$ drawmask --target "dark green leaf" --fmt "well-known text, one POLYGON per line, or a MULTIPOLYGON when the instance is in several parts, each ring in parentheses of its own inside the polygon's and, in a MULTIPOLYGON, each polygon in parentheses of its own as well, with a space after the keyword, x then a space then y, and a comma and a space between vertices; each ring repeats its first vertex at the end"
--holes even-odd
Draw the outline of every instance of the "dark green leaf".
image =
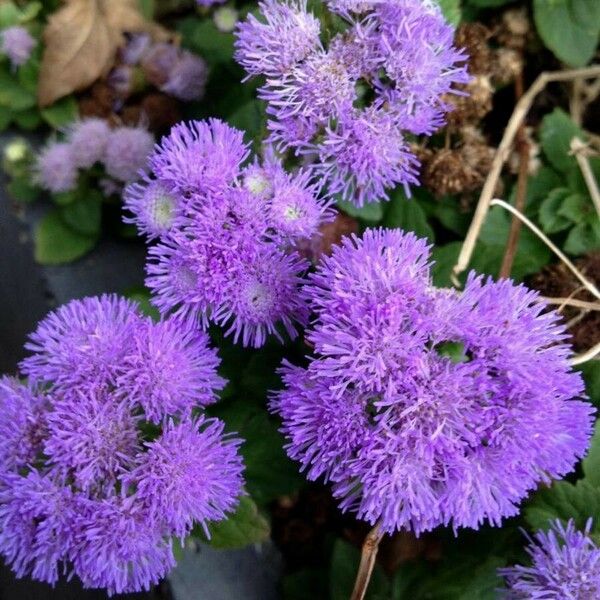
POLYGON ((256 100, 251 100, 237 109, 229 116, 227 120, 229 124, 245 132, 247 141, 252 141, 260 135, 263 124, 263 111, 260 101, 256 100))
POLYGON ((553 112, 545 116, 542 122, 540 132, 540 138, 543 151, 550 163, 558 170, 565 173, 574 168, 578 168, 576 160, 573 156, 569 156, 571 151, 570 146, 571 140, 575 137, 586 138, 581 130, 562 109, 556 108, 553 112))
POLYGON ((443 246, 434 246, 432 253, 432 258, 434 262, 432 269, 432 276, 434 285, 441 287, 452 287, 451 275, 452 270, 457 260, 462 244, 461 242, 452 242, 443 246))
POLYGON ((357 208, 353 203, 344 201, 338 198, 337 204, 340 209, 350 216, 360 219, 369 223, 370 224, 379 223, 384 215, 384 209, 383 202, 376 202, 367 204, 360 208, 357 208))
POLYGON ((313 600, 327 597, 327 583, 328 573, 322 569, 303 569, 303 570, 284 576, 282 584, 283 590, 283 600, 313 600))
POLYGON ((593 211, 593 207, 589 198, 577 193, 573 194, 571 192, 563 201, 558 210, 559 215, 564 217, 575 223, 580 223, 585 220, 593 211))
POLYGON ((32 58, 26 63, 20 67, 17 74, 20 85, 29 92, 35 95, 37 92, 37 88, 39 76, 39 70, 40 66, 39 61, 32 58))
POLYGON ((541 227, 545 233, 555 233, 566 229, 572 225, 572 221, 561 213, 560 210, 565 201, 571 194, 570 190, 564 187, 560 187, 552 190, 540 206, 539 213, 539 219, 541 227))
POLYGON ((62 217, 66 224, 74 230, 82 234, 93 236, 99 234, 101 225, 101 212, 102 196, 99 192, 89 190, 72 202, 60 208, 62 217))
POLYGON ((0 107, 0 131, 3 131, 9 126, 13 119, 13 112, 9 109, 5 107, 0 107))
POLYGON ((236 511, 225 519, 221 521, 209 524, 210 538, 209 542, 212 547, 227 549, 244 547, 250 544, 263 542, 270 537, 270 526, 267 520, 259 511, 255 503, 250 497, 245 496, 240 498, 239 504, 236 511))
POLYGON ((143 287, 139 287, 125 293, 126 297, 138 303, 141 312, 145 315, 151 317, 154 321, 158 321, 160 318, 160 313, 151 303, 151 295, 148 289, 143 287))
POLYGON ((434 241, 434 234, 433 230, 427 221, 426 215, 423 209, 419 204, 416 198, 407 199, 403 193, 396 190, 391 197, 389 204, 386 208, 385 215, 382 224, 387 227, 396 228, 400 228, 406 231, 412 231, 419 237, 427 237, 430 241, 434 241))
POLYGON ((234 34, 230 33, 224 33, 219 31, 211 19, 200 20, 195 17, 189 17, 180 21, 178 25, 178 30, 182 36, 182 45, 191 49, 202 56, 210 65, 231 61, 233 57, 234 34))
POLYGON ((533 0, 534 18, 538 32, 544 43, 559 59, 573 67, 581 67, 588 63, 592 58, 597 47, 600 30, 600 2, 596 0, 533 0))
POLYGON ((443 342, 436 345, 434 348, 439 355, 447 357, 454 363, 461 363, 466 362, 470 359, 466 356, 464 344, 460 342, 443 342))
POLYGON ((14 113, 14 120, 17 125, 21 128, 30 131, 36 129, 41 124, 41 119, 39 111, 35 108, 28 110, 14 113))
POLYGON ((19 202, 28 203, 35 201, 40 196, 40 190, 31 184, 30 178, 16 178, 9 182, 6 187, 9 194, 13 199, 19 202))
POLYGON ((547 531, 550 521, 558 518, 566 522, 572 517, 575 521, 577 527, 583 529, 588 518, 592 517, 596 523, 600 517, 600 494, 597 488, 582 479, 574 485, 565 481, 555 482, 551 487, 538 490, 526 507, 524 512, 526 520, 534 530, 542 529, 547 531))
POLYGON ((59 100, 50 106, 41 110, 42 118, 50 125, 55 128, 60 128, 74 121, 78 118, 78 106, 74 96, 68 96, 59 100))
POLYGON ((0 105, 16 111, 21 111, 29 109, 35 106, 37 101, 35 93, 30 92, 19 83, 14 76, 5 71, 0 71, 0 105))
POLYGON ((71 262, 85 255, 96 245, 97 236, 85 236, 69 228, 62 219, 58 209, 48 213, 40 222, 35 229, 34 237, 35 249, 35 258, 38 263, 46 265, 55 265, 71 262))
POLYGON ((501 6, 508 3, 513 0, 468 0, 469 4, 477 7, 484 8, 501 6))
POLYGON ((577 369, 581 372, 585 382, 587 395, 590 399, 592 403, 598 407, 600 407, 600 367, 597 360, 592 360, 578 366, 577 369))
MULTIPOLYGON (((360 560, 360 550, 343 540, 338 538, 335 543, 331 559, 330 576, 330 600, 346 600, 351 596, 360 560)), ((365 596, 365 600, 388 600, 390 593, 390 582, 380 566, 376 564, 365 596)))
POLYGON ((435 200, 429 204, 428 210, 429 214, 436 218, 445 228, 463 238, 467 231, 470 223, 472 219, 472 215, 461 208, 457 199, 451 196, 447 196, 437 200, 435 200))
POLYGON ((600 249, 600 221, 595 219, 591 222, 585 222, 577 225, 571 229, 564 244, 563 249, 567 252, 574 255, 580 255, 595 250, 600 249))
POLYGON ((584 481, 589 484, 598 488, 600 488, 600 421, 597 421, 595 428, 595 432, 591 441, 590 448, 586 457, 582 462, 582 466, 585 477, 584 481))

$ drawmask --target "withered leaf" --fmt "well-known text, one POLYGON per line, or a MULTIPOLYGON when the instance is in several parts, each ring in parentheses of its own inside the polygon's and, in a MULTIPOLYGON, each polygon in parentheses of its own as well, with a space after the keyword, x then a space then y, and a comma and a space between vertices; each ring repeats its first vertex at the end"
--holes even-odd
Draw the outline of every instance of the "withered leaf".
POLYGON ((157 25, 144 19, 139 9, 137 0, 65 0, 65 5, 50 17, 44 32, 45 48, 41 66, 38 90, 38 102, 41 107, 51 104, 60 98, 73 92, 84 89, 109 71, 114 61, 116 51, 123 42, 123 32, 128 31, 149 31, 155 39, 168 39, 168 33, 157 25))

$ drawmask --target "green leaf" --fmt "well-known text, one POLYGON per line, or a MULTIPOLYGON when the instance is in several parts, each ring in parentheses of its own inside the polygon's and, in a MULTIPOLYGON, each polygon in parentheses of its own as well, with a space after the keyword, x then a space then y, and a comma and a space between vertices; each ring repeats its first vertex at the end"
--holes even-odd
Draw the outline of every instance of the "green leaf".
POLYGON ((463 243, 458 242, 451 242, 443 246, 435 246, 432 251, 432 258, 434 262, 432 268, 432 276, 434 285, 440 287, 452 287, 451 274, 453 268, 456 262, 463 243))
POLYGON ((209 542, 212 547, 224 549, 241 548, 251 544, 264 542, 270 535, 270 526, 268 521, 259 511, 255 503, 251 498, 245 496, 240 498, 239 504, 234 514, 221 521, 209 524, 210 538, 209 542))
POLYGON ((437 200, 433 200, 429 205, 428 212, 442 224, 445 228, 463 238, 467 231, 473 215, 461 209, 458 199, 452 196, 447 196, 437 200))
POLYGON ((0 4, 0 28, 4 28, 19 24, 21 16, 21 11, 11 2, 4 2, 0 4))
POLYGON ((94 236, 99 234, 101 226, 101 213, 102 195, 97 191, 88 191, 83 192, 84 195, 80 196, 73 202, 61 207, 61 215, 65 223, 74 230, 85 235, 94 236))
POLYGON ((0 132, 6 130, 12 121, 14 116, 12 111, 5 107, 0 107, 0 132))
POLYGON ((383 202, 376 202, 367 204, 360 208, 356 207, 353 203, 337 199, 337 206, 347 214, 351 216, 370 223, 371 224, 380 222, 384 215, 384 209, 383 202))
POLYGON ((35 106, 37 102, 35 93, 33 93, 24 88, 16 79, 16 78, 5 71, 0 71, 0 105, 7 107, 15 111, 21 111, 29 109, 35 106))
POLYGON ((13 117, 16 124, 21 128, 30 131, 35 129, 39 126, 41 122, 41 118, 37 108, 33 108, 28 110, 14 113, 13 117))
POLYGON ((448 341, 436 345, 434 349, 440 356, 444 356, 450 359, 454 363, 462 363, 467 362, 470 360, 465 353, 465 347, 463 343, 459 342, 452 342, 448 341))
POLYGON ((481 8, 496 7, 501 6, 510 2, 514 0, 468 0, 469 4, 481 8))
POLYGON ((283 600, 313 600, 327 597, 328 572, 323 569, 304 569, 284 576, 282 583, 283 600))
POLYGON ((382 224, 387 227, 396 228, 400 228, 406 231, 412 231, 419 237, 427 237, 430 241, 434 241, 434 232, 427 220, 425 212, 418 202, 416 198, 406 198, 403 192, 396 190, 393 194, 387 207, 386 206, 385 216, 382 224))
POLYGON ((553 112, 543 118, 540 131, 540 138, 542 149, 547 158, 554 167, 561 172, 565 173, 574 168, 578 168, 575 157, 569 155, 570 151, 570 145, 572 138, 577 137, 585 140, 585 135, 581 130, 562 109, 556 108, 553 112))
MULTIPOLYGON (((555 172, 551 167, 543 165, 535 174, 528 179, 525 211, 527 215, 533 218, 537 218, 537 214, 541 203, 553 189, 564 186, 564 179, 555 172)), ((513 206, 516 192, 516 185, 514 185, 511 191, 510 201, 513 206)))
POLYGON ((36 94, 38 85, 40 64, 39 61, 32 58, 19 68, 17 75, 20 85, 26 90, 32 94, 36 94))
POLYGON ((30 203, 36 200, 40 194, 40 190, 32 185, 29 178, 15 178, 7 184, 6 188, 11 198, 19 202, 26 203, 30 203))
POLYGON ((154 321, 158 321, 160 318, 160 314, 158 310, 151 302, 151 295, 149 290, 144 287, 136 287, 125 294, 127 298, 131 299, 133 301, 138 303, 140 311, 145 315, 151 317, 154 321))
POLYGON ((581 67, 585 65, 592 59, 596 49, 600 32, 600 2, 596 0, 534 0, 533 6, 536 28, 545 45, 562 61, 573 67, 581 67))
POLYGON ((580 255, 595 250, 600 249, 600 221, 594 218, 594 221, 581 223, 571 229, 564 244, 563 249, 568 253, 574 255, 580 255))
POLYGON ((178 25, 178 30, 182 36, 182 45, 194 51, 199 54, 211 65, 233 60, 234 40, 236 39, 232 33, 224 33, 218 30, 211 19, 200 20, 195 17, 188 17, 180 21, 178 25))
POLYGON ((78 118, 78 106, 74 96, 68 96, 59 100, 50 106, 41 110, 42 118, 50 125, 55 128, 60 128, 74 121, 78 118))
POLYGON ((589 484, 598 488, 600 488, 600 421, 597 420, 594 434, 591 441, 590 448, 586 457, 582 462, 582 467, 585 477, 584 481, 589 484))
POLYGON ((455 26, 459 24, 461 19, 461 0, 437 0, 440 7, 444 16, 448 22, 455 26))
POLYGON ((97 236, 86 236, 74 231, 65 224, 60 215, 59 209, 55 209, 47 214, 40 222, 35 229, 34 236, 35 258, 38 263, 45 265, 56 265, 71 262, 83 256, 93 248, 97 241, 97 236))
POLYGON ((584 480, 580 480, 574 485, 565 481, 557 481, 549 488, 543 488, 538 491, 526 507, 524 513, 526 520, 533 529, 547 530, 550 521, 558 518, 566 523, 570 518, 574 519, 578 528, 583 529, 588 518, 593 517, 595 525, 600 517, 600 494, 597 488, 584 480))
POLYGON ((140 8, 141 12, 145 19, 150 21, 153 20, 155 8, 155 0, 139 0, 140 8))
MULTIPOLYGON (((342 539, 338 539, 335 543, 331 559, 330 574, 330 600, 346 600, 351 596, 360 560, 360 550, 342 539)), ((365 598, 367 600, 388 600, 390 595, 390 582, 380 566, 376 564, 372 574, 365 598)))
POLYGON ((571 194, 569 189, 563 187, 552 190, 545 200, 541 203, 539 213, 539 221, 544 232, 549 234, 558 232, 566 229, 572 225, 571 220, 562 214, 560 210, 564 202, 571 194))
POLYGON ((260 135, 263 125, 263 118, 264 116, 261 102, 257 100, 252 100, 241 106, 228 116, 227 120, 229 124, 245 132, 247 141, 252 141, 260 135))
POLYGON ((566 218, 575 223, 580 223, 587 219, 593 211, 593 207, 590 199, 578 193, 573 194, 571 193, 563 200, 558 210, 558 214, 566 218))
POLYGON ((581 372, 585 382, 586 390, 587 395, 592 403, 598 407, 600 407, 600 369, 597 360, 591 360, 578 366, 577 369, 581 372))

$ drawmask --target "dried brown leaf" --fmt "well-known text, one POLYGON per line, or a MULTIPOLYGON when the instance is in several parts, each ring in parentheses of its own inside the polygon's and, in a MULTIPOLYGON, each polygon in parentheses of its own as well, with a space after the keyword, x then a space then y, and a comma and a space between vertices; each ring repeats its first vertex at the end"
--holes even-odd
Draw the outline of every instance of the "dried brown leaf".
POLYGON ((65 0, 65 5, 50 17, 44 32, 45 49, 41 67, 38 91, 38 101, 41 107, 46 106, 66 95, 86 88, 109 70, 113 64, 117 49, 123 42, 123 32, 128 31, 149 31, 155 39, 168 39, 168 33, 157 25, 144 19, 139 9, 137 0, 65 0))

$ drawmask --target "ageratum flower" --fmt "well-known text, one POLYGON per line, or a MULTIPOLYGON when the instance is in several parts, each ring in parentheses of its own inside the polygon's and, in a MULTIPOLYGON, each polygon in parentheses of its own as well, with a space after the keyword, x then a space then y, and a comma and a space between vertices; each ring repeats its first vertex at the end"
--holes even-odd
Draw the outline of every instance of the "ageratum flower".
POLYGON ((137 305, 113 295, 72 301, 42 320, 28 348, 35 353, 21 364, 31 374, 29 387, 9 378, 0 379, 0 406, 4 411, 6 423, 0 429, 0 552, 18 575, 55 583, 61 573, 78 576, 86 587, 104 587, 111 594, 149 589, 175 565, 171 538, 187 536, 196 522, 206 529, 208 521, 222 520, 235 506, 243 484, 238 438, 223 434, 223 423, 198 413, 226 383, 216 374, 219 361, 206 336, 194 326, 179 319, 152 320, 140 314, 137 305))
POLYGON ((121 182, 128 183, 136 180, 141 171, 145 170, 148 157, 154 148, 154 139, 151 133, 142 127, 120 127, 112 131, 107 142, 104 158, 104 164, 107 174, 121 182))
POLYGON ((541 531, 535 534, 534 538, 527 536, 529 543, 527 551, 531 559, 531 566, 517 565, 513 567, 499 570, 500 575, 504 576, 508 587, 506 597, 515 600, 541 599, 556 600, 578 600, 600 598, 600 550, 589 535, 593 524, 589 519, 583 532, 576 530, 573 520, 569 520, 566 527, 558 520, 552 523, 548 532, 541 531))
POLYGON ((36 44, 36 40, 31 35, 26 28, 19 26, 13 26, 5 29, 0 32, 0 51, 8 57, 14 69, 26 63, 29 59, 36 44))
POLYGON ((70 144, 55 142, 50 144, 41 152, 36 161, 34 177, 38 184, 43 188, 53 193, 61 193, 68 192, 76 188, 77 180, 77 166, 70 144))
POLYGON ((71 148, 74 164, 80 168, 90 168, 96 163, 103 160, 111 132, 110 128, 105 120, 98 118, 87 118, 77 122, 70 127, 68 134, 68 142, 71 148))
POLYGON ((518 513, 518 503, 539 484, 567 474, 586 451, 592 430, 593 407, 585 401, 582 378, 569 366, 565 329, 555 312, 544 313, 535 293, 508 281, 494 282, 471 275, 462 293, 438 290, 431 286, 428 249, 424 240, 398 230, 377 229, 347 239, 317 266, 303 292, 316 316, 306 335, 315 352, 307 368, 283 366, 285 389, 274 394, 271 407, 282 416, 290 456, 300 461, 311 479, 323 475, 331 481, 342 510, 354 510, 359 517, 389 532, 407 528, 417 533, 442 525, 477 528, 485 521, 498 525, 503 518, 518 513))
POLYGON ((259 5, 266 24, 251 16, 237 28, 236 58, 250 76, 265 75, 265 81, 258 91, 258 96, 267 102, 269 141, 280 151, 292 151, 311 164, 328 194, 358 205, 388 199, 386 189, 400 184, 406 187, 417 183, 418 159, 410 152, 406 139, 407 134, 431 134, 443 124, 450 105, 442 99, 458 85, 469 81, 464 64, 467 56, 453 46, 453 29, 445 21, 437 4, 415 0, 384 0, 376 2, 336 0, 328 3, 330 9, 343 17, 344 29, 335 33, 325 48, 305 34, 302 45, 297 44, 293 35, 298 24, 315 18, 290 0, 273 1, 259 5), (277 60, 281 57, 290 57, 280 47, 293 55, 282 64, 277 60), (283 26, 272 15, 282 15, 283 26))
POLYGON ((235 59, 242 65, 249 75, 266 75, 272 77, 277 77, 321 48, 320 36, 320 21, 307 11, 306 0, 290 0, 283 2, 276 0, 266 0, 258 3, 263 21, 259 20, 253 14, 249 14, 246 21, 238 23, 235 47, 235 59))

